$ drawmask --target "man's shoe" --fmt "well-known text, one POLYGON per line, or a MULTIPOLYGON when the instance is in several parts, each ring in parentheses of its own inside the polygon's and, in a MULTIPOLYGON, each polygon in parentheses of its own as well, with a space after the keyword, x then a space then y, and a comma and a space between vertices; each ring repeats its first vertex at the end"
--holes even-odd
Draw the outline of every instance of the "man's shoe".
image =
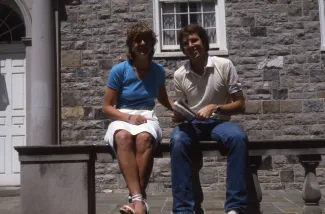
POLYGON ((230 210, 232 211, 227 212, 227 214, 240 214, 236 211, 234 210, 230 210))

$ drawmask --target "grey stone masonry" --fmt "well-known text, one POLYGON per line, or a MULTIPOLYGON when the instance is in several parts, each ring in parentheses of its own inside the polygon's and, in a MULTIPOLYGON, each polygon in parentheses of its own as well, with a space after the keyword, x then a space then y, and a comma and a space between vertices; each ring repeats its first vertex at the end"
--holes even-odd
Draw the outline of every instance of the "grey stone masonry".
MULTIPOLYGON (((254 1, 225 0, 228 56, 222 56, 232 60, 239 74, 246 99, 246 111, 244 115, 233 116, 232 121, 241 125, 247 133, 250 139, 258 140, 269 139, 304 139, 325 137, 325 116, 324 109, 325 87, 325 56, 320 50, 320 30, 318 0, 276 0, 254 1)), ((61 139, 63 144, 101 144, 109 122, 102 114, 101 108, 107 76, 113 65, 125 60, 125 29, 137 22, 142 21, 153 24, 153 6, 150 0, 82 0, 82 4, 74 6, 65 6, 67 20, 61 23, 62 72, 61 76, 62 104, 62 134, 61 139)), ((274 190, 281 189, 302 189, 304 174, 304 170, 295 156, 279 156, 263 156, 262 165, 258 173, 262 189, 274 190)), ((116 161, 107 156, 100 156, 96 168, 97 191, 126 191, 126 186, 116 161)), ((226 178, 226 158, 208 157, 204 159, 204 166, 201 172, 202 187, 206 191, 224 190, 226 178)), ((171 188, 170 177, 170 160, 165 158, 155 160, 154 169, 150 180, 149 191, 166 191, 171 188)), ((166 87, 169 95, 174 99, 173 73, 184 61, 185 57, 173 58, 154 58, 154 60, 163 65, 166 71, 166 87)), ((171 131, 175 124, 171 120, 169 112, 158 104, 156 108, 163 131, 164 142, 168 140, 171 131)), ((324 157, 316 169, 321 191, 325 193, 325 161, 324 157)))

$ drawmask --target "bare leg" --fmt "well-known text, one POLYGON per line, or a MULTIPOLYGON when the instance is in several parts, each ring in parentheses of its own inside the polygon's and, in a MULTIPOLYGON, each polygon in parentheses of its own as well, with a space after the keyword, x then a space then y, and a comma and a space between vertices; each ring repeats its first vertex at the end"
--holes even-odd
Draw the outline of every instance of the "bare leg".
POLYGON ((124 130, 119 130, 115 135, 115 143, 117 154, 117 155, 119 166, 125 180, 131 195, 141 194, 141 189, 139 180, 139 172, 135 154, 135 146, 133 140, 134 140, 132 135, 128 132, 124 130))
POLYGON ((145 190, 148 184, 153 165, 153 138, 149 133, 145 132, 141 133, 136 136, 136 160, 139 172, 140 185, 143 196, 145 194, 145 190))

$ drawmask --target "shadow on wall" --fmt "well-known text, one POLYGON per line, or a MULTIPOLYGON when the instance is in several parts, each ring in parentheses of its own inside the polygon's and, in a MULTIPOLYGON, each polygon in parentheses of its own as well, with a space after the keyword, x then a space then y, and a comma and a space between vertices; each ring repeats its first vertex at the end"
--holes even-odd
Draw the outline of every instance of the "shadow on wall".
POLYGON ((5 111, 7 107, 9 104, 9 100, 8 93, 6 85, 5 76, 0 74, 0 111, 5 111))

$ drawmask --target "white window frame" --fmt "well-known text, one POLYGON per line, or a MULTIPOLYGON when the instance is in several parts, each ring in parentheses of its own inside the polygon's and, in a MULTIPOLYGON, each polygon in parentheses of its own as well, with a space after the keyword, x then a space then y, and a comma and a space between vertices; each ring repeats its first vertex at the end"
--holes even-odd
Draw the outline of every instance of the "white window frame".
POLYGON ((324 0, 318 0, 319 6, 319 12, 320 26, 321 42, 321 48, 320 46, 321 51, 325 51, 325 10, 324 5, 325 7, 324 0))
MULTIPOLYGON (((175 57, 184 56, 178 45, 173 45, 162 47, 162 42, 161 44, 162 39, 161 14, 161 9, 160 4, 163 2, 198 2, 202 0, 153 0, 153 22, 154 30, 157 35, 157 43, 155 47, 155 57, 175 57), (170 51, 172 50, 180 50, 178 51, 170 51)), ((225 12, 225 0, 215 0, 216 2, 215 13, 216 11, 216 25, 217 33, 216 31, 217 44, 210 44, 210 48, 209 55, 228 55, 226 36, 225 12)))

